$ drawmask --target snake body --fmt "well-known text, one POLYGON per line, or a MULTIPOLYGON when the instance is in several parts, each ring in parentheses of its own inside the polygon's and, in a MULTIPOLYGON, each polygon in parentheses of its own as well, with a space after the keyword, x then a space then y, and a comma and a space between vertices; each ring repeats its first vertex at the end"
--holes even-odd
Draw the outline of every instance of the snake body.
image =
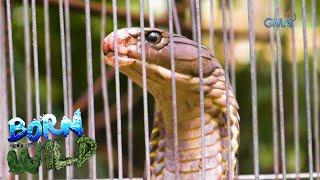
MULTIPOLYGON (((233 93, 231 85, 229 85, 229 90, 231 137, 228 136, 227 122, 226 117, 226 83, 224 70, 218 61, 206 47, 202 46, 202 55, 204 71, 204 89, 205 125, 204 129, 205 133, 205 165, 206 179, 227 179, 229 170, 234 174, 237 161, 236 156, 239 145, 239 122, 238 105, 233 93), (228 142, 231 139, 232 169, 228 169, 228 142)), ((145 28, 145 47, 146 53, 147 87, 149 92, 154 96, 157 108, 157 111, 150 139, 150 147, 151 175, 152 179, 175 179, 174 144, 172 110, 171 77, 169 46, 169 33, 160 29, 150 28, 145 28)), ((179 171, 179 175, 180 179, 199 179, 201 175, 201 127, 199 93, 199 79, 197 47, 197 43, 183 36, 174 35, 174 49, 177 101, 178 133, 179 171)), ((114 37, 118 43, 118 48, 120 72, 128 76, 137 84, 142 86, 141 35, 139 28, 128 28, 117 30, 116 35, 112 32, 104 39, 103 48, 106 63, 111 66, 115 67, 114 46, 114 37)))

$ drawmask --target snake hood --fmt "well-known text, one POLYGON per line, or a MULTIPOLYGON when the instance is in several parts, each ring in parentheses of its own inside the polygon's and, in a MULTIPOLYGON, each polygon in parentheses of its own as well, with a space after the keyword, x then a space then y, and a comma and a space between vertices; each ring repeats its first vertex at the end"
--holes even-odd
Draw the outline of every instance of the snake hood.
MULTIPOLYGON (((230 171, 234 174, 237 161, 236 156, 239 144, 239 122, 238 105, 230 84, 226 90, 225 73, 218 61, 206 47, 202 45, 202 52, 204 83, 204 92, 205 124, 204 128, 205 138, 205 167, 201 166, 201 120, 200 115, 198 49, 197 43, 185 37, 178 35, 173 35, 173 47, 174 51, 176 84, 178 131, 179 173, 180 179, 199 179, 201 176, 201 169, 205 168, 206 179, 226 179, 230 171), (229 101, 231 136, 228 135, 227 120, 226 93, 228 89, 229 93, 229 101), (230 139, 231 145, 232 169, 228 169, 228 143, 230 139)), ((171 80, 170 48, 169 33, 160 29, 150 28, 144 28, 145 41, 145 45, 147 84, 147 89, 154 97, 157 108, 157 112, 154 121, 154 125, 150 139, 150 147, 151 175, 152 179, 174 179, 176 167, 174 161, 174 143, 171 80)), ((126 75, 141 87, 142 85, 141 35, 140 28, 125 28, 117 31, 116 34, 112 33, 105 38, 102 46, 105 57, 105 63, 113 67, 115 66, 115 51, 117 51, 120 72, 126 75), (116 48, 114 44, 115 40, 118 44, 116 48)))

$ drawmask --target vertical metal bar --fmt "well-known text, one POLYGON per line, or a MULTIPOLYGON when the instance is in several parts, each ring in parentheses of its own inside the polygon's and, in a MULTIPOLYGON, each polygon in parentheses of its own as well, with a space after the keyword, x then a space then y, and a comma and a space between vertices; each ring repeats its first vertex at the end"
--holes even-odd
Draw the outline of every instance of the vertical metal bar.
POLYGON ((209 31, 209 40, 210 48, 214 56, 215 53, 215 49, 214 48, 215 44, 214 29, 214 1, 212 0, 210 0, 210 16, 209 31))
POLYGON ((32 41, 33 49, 34 67, 35 84, 36 108, 36 118, 39 118, 40 116, 40 95, 39 82, 39 78, 38 59, 38 52, 37 35, 37 31, 36 12, 36 5, 35 0, 32 0, 31 6, 32 12, 32 33, 33 43, 32 41))
MULTIPOLYGON (((5 54, 4 49, 5 45, 4 34, 4 14, 3 2, 4 1, 0 0, 0 80, 1 82, 5 82, 4 76, 5 68, 5 58, 4 54, 5 54)), ((1 149, 0 154, 0 179, 2 179, 6 178, 4 174, 4 164, 5 164, 3 160, 5 156, 5 150, 3 149, 1 149)), ((1 102, 0 100, 0 114, 4 115, 5 108, 3 99, 1 102)), ((5 83, 0 83, 0 95, 3 96, 4 94, 4 89, 3 87, 5 83)), ((4 127, 6 126, 4 117, 0 116, 0 122, 2 127, 4 127)), ((2 144, 6 141, 3 133, 0 133, 0 143, 2 144)), ((4 97, 6 101, 7 96, 4 96, 4 97)))
POLYGON ((1 160, 0 167, 0 180, 1 178, 5 179, 9 178, 8 168, 6 160, 6 154, 8 151, 8 146, 9 144, 5 137, 8 137, 8 123, 7 125, 8 117, 8 110, 7 89, 7 81, 6 70, 5 41, 5 29, 4 1, 0 0, 0 80, 4 83, 0 83, 0 94, 2 98, 1 97, 0 106, 0 114, 1 112, 0 120, 2 123, 2 127, 3 133, 0 133, 1 135, 1 143, 4 145, 2 149, 1 147, 0 158, 1 156, 0 162, 1 160))
POLYGON ((115 67, 115 71, 116 91, 116 99, 117 119, 117 135, 118 155, 118 178, 121 179, 123 178, 123 171, 122 152, 122 140, 121 115, 120 88, 119 68, 118 49, 117 32, 118 28, 117 15, 117 0, 112 0, 113 20, 113 27, 114 39, 115 67))
MULTIPOLYGON (((152 0, 147 0, 147 4, 149 19, 149 26, 152 28, 156 27, 155 26, 154 16, 153 9, 152 0)), ((154 111, 153 118, 157 117, 156 116, 157 110, 156 103, 154 103, 154 111)), ((133 101, 131 100, 129 95, 133 93, 132 92, 128 92, 128 103, 132 103, 129 101, 133 101)), ((131 85, 128 81, 128 89, 132 88, 132 83, 131 81, 131 85)), ((130 112, 128 110, 129 115, 128 117, 130 120, 130 112)), ((129 164, 129 170, 132 170, 132 166, 131 168, 129 164)), ((129 161, 128 163, 129 163, 133 164, 129 161)), ((130 156, 130 151, 129 154, 130 156)), ((129 78, 128 79, 129 81, 129 78)), ((128 105, 129 107, 129 104, 128 105)), ((131 108, 132 110, 132 107, 131 108)), ((131 140, 131 137, 130 138, 131 140)), ((129 173, 130 175, 130 172, 129 173)))
POLYGON ((132 0, 126 0, 126 20, 127 26, 128 28, 132 27, 132 23, 131 12, 130 7, 131 9, 131 5, 130 1, 132 0))
MULTIPOLYGON (((149 26, 152 28, 156 27, 155 26, 154 18, 153 7, 152 2, 154 1, 150 0, 147 0, 147 5, 148 13, 149 19, 148 17, 149 22, 149 26)), ((154 112, 153 116, 155 119, 157 111, 156 103, 154 103, 154 112)), ((129 86, 127 87, 130 88, 129 86)), ((131 84, 127 84, 129 85, 131 84)), ((130 163, 129 161, 128 163, 130 163)), ((128 93, 129 95, 129 92, 128 93)), ((129 99, 129 96, 128 97, 129 99)))
MULTIPOLYGON (((108 162, 109 178, 112 179, 114 178, 114 171, 113 173, 114 168, 112 150, 112 137, 111 132, 110 115, 109 104, 108 91, 106 73, 106 66, 104 62, 104 56, 102 51, 101 49, 100 55, 100 59, 101 65, 100 63, 101 68, 102 84, 102 91, 104 107, 104 116, 105 122, 106 136, 107 152, 108 158, 108 162)), ((102 0, 101 19, 101 42, 102 44, 105 35, 106 15, 106 0, 102 0)))
POLYGON ((249 40, 250 58, 250 62, 251 82, 251 89, 252 107, 252 111, 253 137, 253 141, 254 171, 255 179, 259 179, 259 148, 258 135, 258 131, 257 102, 257 89, 256 70, 256 66, 255 51, 254 46, 255 48, 255 39, 254 24, 253 20, 254 13, 253 4, 252 0, 248 0, 247 2, 248 14, 249 34, 249 40))
POLYGON ((175 175, 175 180, 179 180, 179 160, 178 141, 178 134, 177 105, 176 86, 175 66, 174 50, 173 31, 173 6, 174 0, 168 0, 167 3, 168 3, 169 25, 169 37, 170 45, 169 50, 170 54, 171 66, 171 73, 172 99, 172 111, 173 115, 172 120, 173 118, 174 146, 174 155, 175 175))
POLYGON ((232 161, 233 163, 232 156, 231 137, 230 111, 229 92, 229 62, 228 57, 229 59, 228 53, 228 49, 227 30, 227 24, 226 5, 226 0, 223 0, 222 3, 222 8, 223 28, 223 44, 224 54, 225 74, 225 78, 226 100, 226 104, 227 108, 226 113, 227 129, 227 133, 229 138, 228 141, 228 158, 227 156, 228 162, 228 179, 233 179, 233 178, 232 161))
POLYGON ((44 0, 44 10, 45 34, 45 51, 46 69, 46 80, 47 92, 46 96, 47 102, 47 113, 52 113, 52 89, 51 70, 51 55, 50 36, 50 30, 49 11, 49 7, 48 0, 44 0))
MULTIPOLYGON (((35 87, 35 93, 36 101, 35 99, 36 105, 36 119, 39 119, 40 117, 40 92, 39 77, 38 58, 38 51, 37 32, 36 11, 36 4, 35 0, 32 0, 31 2, 32 16, 32 28, 33 46, 33 51, 34 65, 34 69, 35 87)), ((40 165, 39 170, 39 179, 42 180, 43 178, 43 172, 42 165, 40 165)))
MULTIPOLYGON (((8 123, 7 125, 8 117, 8 111, 7 86, 6 63, 5 52, 1 50, 3 54, 1 58, 1 65, 0 69, 1 75, 1 82, 5 82, 0 84, 0 91, 2 98, 0 103, 1 111, 1 118, 3 130, 3 133, 1 133, 1 143, 3 144, 3 148, 1 151, 1 164, 0 168, 1 174, 0 172, 0 177, 4 179, 10 179, 10 177, 14 177, 8 173, 8 168, 6 160, 8 149, 9 144, 6 139, 8 136, 8 123)), ((4 51, 5 47, 6 46, 0 46, 4 51)), ((4 32, 1 32, 1 35, 4 35, 4 32)), ((1 39, 1 41, 4 41, 4 39, 1 39)), ((0 43, 4 45, 2 42, 0 43)), ((1 10, 3 10, 2 7, 1 10)))
MULTIPOLYGON (((73 107, 72 109, 73 103, 72 82, 72 64, 71 45, 71 38, 70 19, 70 13, 69 0, 64 0, 65 21, 66 43, 66 51, 67 69, 67 81, 68 87, 67 85, 68 97, 68 104, 69 118, 72 118, 73 114, 73 107)), ((73 169, 70 169, 71 177, 72 179, 73 173, 73 169)), ((70 146, 72 152, 72 146, 70 146)))
MULTIPOLYGON (((13 57, 13 45, 12 28, 11 9, 9 0, 6 0, 7 26, 8 38, 9 56, 10 75, 11 94, 11 101, 12 109, 11 107, 12 118, 16 117, 16 98, 15 81, 14 62, 13 57)), ((19 175, 15 175, 15 180, 17 180, 19 179, 19 175)))
POLYGON ((194 41, 196 41, 196 24, 195 9, 195 1, 193 0, 189 0, 190 12, 191 19, 192 31, 192 36, 194 41))
MULTIPOLYGON (((279 95, 279 103, 280 123, 280 129, 281 149, 281 161, 282 169, 283 179, 286 179, 286 164, 285 145, 285 135, 284 114, 283 95, 283 87, 282 68, 282 56, 280 30, 280 29, 278 26, 276 29, 276 33, 277 55, 278 75, 278 81, 279 87, 278 91, 279 95)), ((275 17, 278 18, 279 18, 279 8, 280 10, 279 0, 275 0, 275 17)))
MULTIPOLYGON (((6 0, 6 4, 7 22, 8 39, 9 49, 9 56, 10 74, 11 93, 12 117, 16 117, 16 97, 15 82, 15 78, 13 54, 13 45, 12 28, 11 9, 10 4, 10 0, 6 0)), ((17 179, 17 176, 16 177, 17 179)))
POLYGON ((199 74, 200 94, 200 109, 201 129, 201 179, 204 180, 206 179, 205 169, 205 132, 204 125, 205 127, 204 107, 204 92, 203 67, 201 41, 202 41, 201 36, 201 19, 200 2, 201 1, 197 0, 195 2, 195 15, 196 17, 194 22, 196 22, 196 34, 198 49, 197 53, 198 53, 199 74))
MULTIPOLYGON (((16 117, 16 97, 15 78, 13 54, 13 45, 12 28, 11 9, 10 4, 10 0, 6 0, 6 4, 7 22, 8 42, 9 52, 9 56, 10 74, 11 94, 12 116, 12 118, 16 117)), ((17 180, 19 179, 19 175, 15 175, 15 179, 17 180)))
POLYGON ((133 85, 132 80, 128 78, 128 168, 129 178, 132 179, 134 175, 133 172, 133 85))
POLYGON ((143 93, 143 99, 144 119, 144 125, 145 145, 146 165, 146 179, 150 180, 150 167, 149 138, 148 109, 147 90, 147 86, 146 67, 146 57, 145 42, 144 23, 144 0, 139 0, 139 7, 140 23, 140 27, 141 47, 141 51, 142 69, 142 73, 143 93))
POLYGON ((152 28, 156 27, 155 26, 154 18, 153 7, 152 2, 154 1, 150 0, 147 0, 148 13, 149 17, 149 26, 152 28))
MULTIPOLYGON (((69 112, 68 111, 68 100, 67 83, 66 56, 66 51, 65 32, 64 21, 63 4, 63 0, 59 0, 59 15, 60 31, 60 35, 61 55, 62 69, 63 87, 63 99, 64 111, 64 115, 68 116, 69 112)), ((66 138, 65 143, 66 155, 69 156, 69 145, 70 143, 68 138, 66 138)), ((66 179, 71 179, 69 169, 68 167, 66 170, 66 179)))
MULTIPOLYGON (((65 33, 66 37, 65 41, 66 55, 66 60, 67 66, 66 64, 67 88, 67 104, 68 112, 67 116, 72 119, 73 113, 73 103, 72 82, 72 66, 71 49, 71 45, 70 24, 70 15, 69 0, 64 0, 65 24, 65 33)), ((66 143, 66 153, 67 157, 69 157, 73 155, 73 134, 69 134, 71 135, 66 138, 67 145, 66 143)), ((66 170, 66 174, 71 180, 73 177, 73 166, 67 166, 66 170)))
MULTIPOLYGON (((86 46, 87 54, 87 73, 88 93, 88 98, 89 106, 88 104, 89 129, 89 133, 91 138, 95 139, 95 130, 94 109, 94 103, 93 86, 93 82, 92 61, 92 46, 91 31, 91 27, 90 6, 90 0, 85 0, 85 10, 86 30, 86 42, 87 48, 86 46)), ((93 157, 89 162, 89 178, 92 179, 96 179, 96 155, 93 155, 93 157)))
POLYGON ((313 34, 313 91, 314 99, 313 103, 314 109, 314 129, 315 149, 315 153, 316 159, 315 157, 316 167, 316 172, 320 173, 320 154, 319 156, 320 151, 319 138, 319 95, 318 86, 319 88, 318 79, 318 63, 317 44, 316 40, 317 38, 317 33, 316 28, 317 24, 316 5, 316 1, 312 0, 312 14, 313 34))
MULTIPOLYGON (((272 104, 272 124, 273 144, 273 163, 274 173, 275 173, 277 177, 279 173, 279 156, 278 129, 277 110, 277 94, 276 89, 277 91, 276 74, 276 69, 274 47, 274 30, 273 27, 269 28, 270 50, 271 58, 271 65, 270 63, 271 69, 271 84, 272 104)), ((272 12, 273 6, 272 1, 269 1, 269 15, 272 16, 272 12)))
POLYGON ((128 78, 128 168, 129 178, 131 178, 131 180, 134 176, 133 171, 133 85, 132 80, 128 78))
POLYGON ((49 11, 49 7, 48 0, 44 0, 44 11, 45 35, 45 51, 46 69, 46 80, 47 92, 46 96, 47 102, 47 113, 52 113, 52 89, 51 70, 51 55, 50 36, 50 28, 49 11))
MULTIPOLYGON (((47 113, 52 113, 52 89, 51 70, 51 55, 50 36, 50 28, 49 23, 50 25, 49 18, 49 7, 48 0, 44 0, 44 10, 45 36, 45 52, 46 70, 46 82, 47 92, 46 96, 47 102, 47 113)), ((53 180, 54 176, 53 171, 51 168, 48 172, 48 178, 49 180, 53 180)), ((50 133, 50 138, 52 138, 51 134, 50 133)))
MULTIPOLYGON (((300 139, 299 141, 300 136, 299 129, 299 108, 298 89, 298 85, 297 66, 297 60, 296 49, 295 30, 295 24, 293 21, 292 32, 291 30, 292 46, 292 57, 293 61, 292 65, 293 87, 293 98, 294 126, 294 130, 295 158, 295 172, 299 178, 300 168, 300 139)), ((295 0, 291 0, 291 13, 295 12, 295 0)))
MULTIPOLYGON (((72 109, 73 103, 72 82, 72 65, 71 46, 70 18, 70 13, 69 0, 64 0, 65 21, 65 25, 66 41, 66 51, 67 69, 67 80, 68 104, 68 109, 69 115, 68 113, 69 118, 72 118, 73 112, 73 107, 72 109)), ((70 173, 72 179, 73 176, 73 170, 71 166, 70 173)), ((73 143, 70 143, 70 149, 72 152, 73 144, 73 143)))
POLYGON ((230 30, 229 34, 230 38, 230 51, 231 69, 231 82, 233 89, 235 97, 236 95, 236 63, 234 49, 235 49, 234 44, 235 44, 234 39, 234 33, 233 12, 233 1, 231 0, 229 0, 229 12, 230 30))
POLYGON ((31 82, 31 57, 30 38, 29 19, 29 5, 28 0, 23 0, 23 19, 24 37, 24 41, 25 61, 25 66, 26 70, 25 74, 26 78, 26 97, 27 117, 27 121, 28 125, 31 121, 32 117, 32 101, 31 82))
MULTIPOLYGON (((29 4, 28 0, 23 0, 23 9, 24 33, 24 38, 25 50, 24 48, 25 54, 25 70, 26 94, 26 102, 27 120, 27 124, 31 124, 30 123, 32 119, 32 90, 31 85, 32 87, 31 70, 31 42, 30 38, 29 19, 29 4)), ((27 174, 27 180, 31 180, 32 178, 32 174, 28 173, 27 174)))
MULTIPOLYGON (((128 124, 128 170, 129 178, 132 179, 133 177, 133 84, 132 80, 129 77, 127 78, 128 82, 128 124)), ((127 26, 128 28, 132 26, 131 13, 131 9, 130 11, 131 6, 130 4, 130 0, 126 0, 126 20, 127 26)))
POLYGON ((25 63, 26 91, 26 97, 27 117, 27 121, 28 125, 31 121, 32 119, 32 99, 31 80, 31 51, 30 38, 29 19, 29 5, 28 0, 23 0, 23 11, 24 27, 24 31, 25 57, 25 63))
POLYGON ((176 5, 175 0, 172 0, 173 14, 175 29, 177 34, 181 35, 181 29, 180 25, 179 16, 178 14, 176 5))
POLYGON ((313 167, 313 161, 312 142, 312 129, 311 116, 310 97, 310 90, 309 63, 307 52, 307 42, 306 21, 306 4, 305 0, 302 0, 302 19, 303 35, 303 39, 304 61, 305 81, 306 101, 306 113, 307 127, 307 131, 308 151, 308 159, 309 171, 310 179, 312 179, 313 167))

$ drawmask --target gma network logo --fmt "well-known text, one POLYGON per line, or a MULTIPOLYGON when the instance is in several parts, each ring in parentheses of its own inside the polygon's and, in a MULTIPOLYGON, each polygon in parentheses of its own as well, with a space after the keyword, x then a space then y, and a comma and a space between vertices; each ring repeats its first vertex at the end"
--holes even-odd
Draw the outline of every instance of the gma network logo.
POLYGON ((286 12, 285 15, 286 18, 273 18, 267 17, 264 21, 264 26, 268 28, 275 27, 280 28, 278 27, 287 28, 292 28, 293 26, 294 21, 296 20, 296 16, 295 12, 286 12))
POLYGON ((47 170, 52 169, 59 170, 67 166, 77 165, 77 167, 81 167, 95 154, 97 147, 97 142, 89 137, 84 136, 84 132, 80 110, 79 109, 74 112, 74 114, 71 120, 64 116, 60 125, 60 129, 55 128, 56 118, 53 114, 47 114, 41 117, 37 120, 32 121, 26 129, 25 123, 20 117, 15 117, 8 122, 9 130, 9 136, 8 141, 12 143, 10 146, 11 148, 7 155, 7 160, 10 173, 19 174, 27 172, 37 175, 41 162, 47 170), (57 137, 59 136, 66 137, 68 136, 70 131, 74 132, 78 138, 75 140, 76 148, 75 153, 73 157, 67 157, 63 158, 60 152, 61 148, 59 137, 52 140, 49 139, 49 133, 57 137), (18 143, 14 143, 25 137, 27 137, 31 143, 24 144, 18 143), (34 147, 35 151, 33 159, 29 154, 28 147, 34 147), (47 141, 43 144, 38 142, 42 136, 47 141), (17 154, 16 148, 21 148, 19 157, 17 154))

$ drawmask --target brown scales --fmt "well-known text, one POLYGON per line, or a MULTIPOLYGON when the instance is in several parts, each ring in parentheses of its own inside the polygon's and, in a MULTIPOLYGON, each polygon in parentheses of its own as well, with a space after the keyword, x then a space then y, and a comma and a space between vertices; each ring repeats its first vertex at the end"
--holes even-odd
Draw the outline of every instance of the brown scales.
MULTIPOLYGON (((226 118, 226 103, 225 76, 223 69, 219 68, 212 73, 212 77, 205 78, 205 114, 210 118, 206 118, 206 124, 212 123, 216 125, 216 127, 210 129, 208 134, 207 132, 205 137, 214 137, 215 142, 207 145, 205 149, 206 153, 206 159, 208 159, 212 162, 206 162, 206 172, 217 168, 221 168, 221 174, 217 176, 211 176, 220 179, 225 179, 228 175, 228 132, 226 118), (207 152, 212 157, 210 160, 207 156, 207 152)), ((151 171, 152 177, 156 179, 164 179, 163 172, 166 167, 166 163, 174 163, 174 159, 166 159, 165 142, 165 131, 161 124, 163 120, 161 113, 157 113, 154 123, 154 127, 151 134, 150 145, 151 171)), ((189 179, 185 174, 195 174, 199 175, 198 173, 201 169, 201 148, 199 148, 188 150, 179 150, 180 176, 183 179, 189 179), (200 160, 195 163, 199 166, 194 166, 194 157, 200 160), (182 157, 191 157, 183 159, 182 157)), ((230 118, 233 165, 233 173, 234 173, 237 160, 235 159, 239 144, 239 122, 238 105, 234 96, 231 86, 229 86, 230 118)), ((177 128, 186 128, 200 129, 200 121, 198 120, 188 124, 182 124, 185 126, 177 128)), ((200 131, 196 131, 196 133, 192 132, 195 141, 200 141, 201 137, 200 131)), ((179 136, 179 145, 183 139, 179 136)), ((174 174, 174 169, 168 170, 174 174)), ((192 178, 197 176, 188 176, 192 178)), ((207 175, 207 179, 211 175, 207 175)), ((174 156, 172 153, 170 157, 174 156)))

